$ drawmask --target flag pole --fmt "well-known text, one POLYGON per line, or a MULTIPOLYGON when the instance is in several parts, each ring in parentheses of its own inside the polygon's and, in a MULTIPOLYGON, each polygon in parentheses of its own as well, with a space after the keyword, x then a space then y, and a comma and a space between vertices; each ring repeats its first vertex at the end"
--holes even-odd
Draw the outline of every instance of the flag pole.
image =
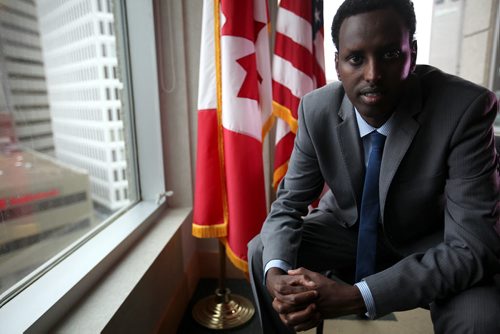
POLYGON ((207 328, 220 330, 233 328, 241 326, 247 323, 253 317, 255 310, 253 304, 247 299, 239 295, 233 294, 230 289, 226 287, 226 249, 223 243, 219 241, 219 253, 220 267, 218 287, 215 291, 213 295, 202 299, 197 302, 193 308, 192 315, 195 321, 207 328))

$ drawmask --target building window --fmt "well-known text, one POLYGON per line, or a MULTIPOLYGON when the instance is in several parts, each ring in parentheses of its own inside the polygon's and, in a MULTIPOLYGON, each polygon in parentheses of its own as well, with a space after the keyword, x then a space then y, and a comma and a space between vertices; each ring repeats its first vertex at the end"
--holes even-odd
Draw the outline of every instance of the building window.
MULTIPOLYGON (((67 1, 23 1, 22 6, 10 0, 2 3, 0 16, 1 36, 16 36, 16 40, 1 39, 9 51, 9 59, 0 56, 0 67, 4 75, 0 84, 0 227, 0 255, 9 257, 10 261, 0 262, 0 306, 12 298, 3 294, 19 282, 33 280, 57 263, 62 251, 109 220, 116 211, 129 209, 120 197, 125 186, 130 204, 134 204, 140 196, 130 184, 137 181, 137 173, 123 161, 118 169, 110 164, 106 152, 111 151, 112 161, 117 161, 117 125, 132 132, 136 131, 121 122, 122 117, 114 119, 115 110, 129 114, 131 109, 122 105, 121 97, 130 95, 129 83, 118 80, 114 82, 121 90, 105 86, 111 74, 116 77, 117 66, 103 65, 94 43, 111 28, 105 44, 101 44, 101 53, 109 64, 127 64, 123 48, 117 51, 117 44, 127 36, 123 26, 115 24, 114 14, 106 15, 106 25, 94 11, 104 12, 102 0, 70 2, 78 4, 69 6, 67 1), (127 171, 131 183, 122 182, 117 196, 110 190, 113 183, 119 181, 123 169, 127 171), (16 92, 15 87, 37 87, 37 91, 16 92), (86 16, 85 24, 75 24, 76 19, 86 16), (4 10, 16 12, 15 18, 3 14, 4 10), (8 100, 10 113, 3 112, 8 100), (33 25, 31 20, 21 18, 33 18, 38 24, 33 25), (33 122, 32 115, 37 115, 37 121, 33 122), (6 148, 16 146, 15 152, 6 148), (102 67, 103 77, 98 74, 102 67)), ((134 157, 133 145, 121 139, 121 153, 134 157)), ((106 11, 112 14, 110 1, 106 1, 106 11)))

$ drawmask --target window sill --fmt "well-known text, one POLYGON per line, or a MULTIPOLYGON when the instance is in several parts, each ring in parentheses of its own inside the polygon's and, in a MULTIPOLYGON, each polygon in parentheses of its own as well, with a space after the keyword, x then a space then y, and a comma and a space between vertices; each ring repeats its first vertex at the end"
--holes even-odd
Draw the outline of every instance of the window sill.
POLYGON ((0 321, 3 331, 10 333, 26 332, 47 332, 84 296, 89 295, 87 299, 98 300, 98 306, 92 310, 78 308, 68 318, 78 322, 78 318, 85 319, 86 330, 91 329, 87 326, 104 326, 152 263, 158 254, 165 246, 178 229, 189 217, 191 208, 161 210, 165 207, 149 202, 140 202, 89 241, 83 245, 11 300, 0 309, 0 321), (117 266, 108 271, 128 250, 129 252, 117 266), (135 242, 144 235, 143 239, 134 247, 135 242), (151 233, 144 232, 152 225, 151 233), (104 279, 96 285, 97 281, 105 275, 104 279))

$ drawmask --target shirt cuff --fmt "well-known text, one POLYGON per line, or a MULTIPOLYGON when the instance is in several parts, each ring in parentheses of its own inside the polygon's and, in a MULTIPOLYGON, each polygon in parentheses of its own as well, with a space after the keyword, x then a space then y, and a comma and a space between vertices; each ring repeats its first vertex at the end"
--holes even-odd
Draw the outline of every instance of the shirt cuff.
POLYGON ((274 268, 278 268, 283 270, 286 272, 291 269, 292 269, 291 265, 290 265, 285 261, 277 259, 272 259, 274 260, 270 260, 265 266, 264 271, 264 279, 263 281, 265 286, 266 282, 266 276, 269 269, 274 268))
POLYGON ((373 297, 369 288, 366 282, 365 281, 361 281, 357 283, 355 283, 356 288, 357 286, 360 291, 363 299, 364 300, 367 311, 365 315, 372 320, 375 319, 376 315, 375 303, 373 297))

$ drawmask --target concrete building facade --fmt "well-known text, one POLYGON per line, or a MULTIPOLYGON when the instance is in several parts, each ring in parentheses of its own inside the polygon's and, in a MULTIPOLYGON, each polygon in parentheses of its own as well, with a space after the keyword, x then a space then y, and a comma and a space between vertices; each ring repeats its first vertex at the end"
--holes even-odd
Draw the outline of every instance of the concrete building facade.
POLYGON ((31 149, 50 155, 54 155, 54 147, 47 91, 46 79, 42 54, 36 6, 33 1, 2 0, 0 5, 0 117, 4 120, 0 125, 5 128, 9 123, 9 128, 0 129, 3 134, 8 133, 12 135, 2 137, 2 144, 16 143, 31 149), (7 118, 13 122, 6 122, 7 118))
POLYGON ((89 170, 93 200, 103 207, 113 211, 124 206, 129 202, 128 181, 121 98, 122 84, 119 77, 114 20, 112 1, 107 0, 38 0, 38 12, 45 65, 47 76, 48 92, 54 135, 55 153, 58 160, 89 170))

